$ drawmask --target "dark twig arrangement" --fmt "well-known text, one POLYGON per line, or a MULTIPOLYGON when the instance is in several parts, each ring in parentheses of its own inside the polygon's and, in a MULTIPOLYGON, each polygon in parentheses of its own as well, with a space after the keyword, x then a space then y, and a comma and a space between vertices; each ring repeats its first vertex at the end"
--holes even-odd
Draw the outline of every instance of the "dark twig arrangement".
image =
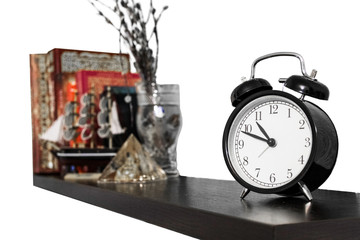
POLYGON ((120 53, 121 51, 121 41, 123 40, 129 48, 131 53, 135 60, 135 68, 141 76, 144 82, 147 92, 154 104, 158 104, 159 99, 156 81, 156 73, 158 65, 159 46, 158 23, 163 13, 168 7, 166 6, 157 14, 152 1, 150 0, 150 4, 149 11, 145 17, 141 4, 132 0, 112 0, 112 4, 110 5, 100 0, 88 0, 98 12, 98 14, 104 18, 106 22, 115 28, 119 32, 120 53), (150 46, 150 41, 154 38, 156 45, 155 57, 153 51, 150 46), (108 14, 104 14, 106 10, 108 14))

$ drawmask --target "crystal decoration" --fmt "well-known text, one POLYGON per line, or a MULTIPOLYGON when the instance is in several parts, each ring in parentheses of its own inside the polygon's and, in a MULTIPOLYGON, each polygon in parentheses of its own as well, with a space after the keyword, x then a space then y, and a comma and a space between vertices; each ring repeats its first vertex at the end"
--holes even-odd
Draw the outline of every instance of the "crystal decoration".
POLYGON ((141 144, 132 133, 124 143, 116 155, 106 167, 98 180, 99 183, 115 182, 116 183, 143 183, 152 181, 163 180, 167 178, 165 173, 143 148, 141 144))

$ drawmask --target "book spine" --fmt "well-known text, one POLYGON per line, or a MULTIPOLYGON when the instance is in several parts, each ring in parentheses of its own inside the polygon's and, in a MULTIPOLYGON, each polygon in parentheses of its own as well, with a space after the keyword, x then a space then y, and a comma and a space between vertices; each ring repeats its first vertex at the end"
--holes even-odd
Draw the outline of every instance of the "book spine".
POLYGON ((57 97, 57 93, 55 83, 55 74, 54 57, 54 53, 55 52, 51 51, 50 52, 46 54, 46 79, 49 89, 49 101, 50 111, 50 115, 53 119, 57 119, 56 105, 57 105, 56 101, 57 97))
POLYGON ((120 55, 115 53, 111 53, 87 51, 66 49, 58 49, 56 48, 48 52, 49 60, 50 85, 54 87, 54 100, 51 105, 56 107, 54 115, 56 118, 64 113, 64 108, 66 103, 67 95, 66 89, 68 84, 75 81, 75 73, 81 69, 88 70, 117 71, 129 72, 130 68, 129 54, 124 54, 120 55), (123 60, 123 65, 119 62, 123 60))
POLYGON ((33 153, 33 173, 41 173, 56 172, 58 167, 56 161, 50 151, 48 144, 40 139, 40 135, 44 133, 50 126, 53 120, 50 113, 49 86, 46 77, 46 54, 30 54, 30 72, 31 94, 32 133, 33 153))

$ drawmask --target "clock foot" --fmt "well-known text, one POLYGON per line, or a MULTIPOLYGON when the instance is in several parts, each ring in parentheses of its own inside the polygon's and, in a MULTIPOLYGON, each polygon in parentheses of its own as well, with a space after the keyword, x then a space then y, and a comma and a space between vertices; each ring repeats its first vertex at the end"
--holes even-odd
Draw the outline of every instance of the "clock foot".
POLYGON ((299 182, 298 183, 300 187, 300 189, 308 201, 312 201, 313 198, 311 193, 307 186, 301 181, 299 182))
POLYGON ((245 188, 244 188, 240 196, 241 199, 244 199, 250 191, 249 189, 245 188))

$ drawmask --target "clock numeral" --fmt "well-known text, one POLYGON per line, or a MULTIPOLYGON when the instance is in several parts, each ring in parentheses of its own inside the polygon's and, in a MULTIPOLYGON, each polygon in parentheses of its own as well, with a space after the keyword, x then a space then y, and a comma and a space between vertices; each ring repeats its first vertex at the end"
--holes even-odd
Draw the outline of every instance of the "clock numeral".
POLYGON ((308 137, 306 138, 305 139, 305 147, 309 147, 311 145, 310 138, 308 137))
POLYGON ((304 163, 304 158, 302 154, 300 158, 298 161, 299 162, 303 165, 304 163))
POLYGON ((276 173, 272 173, 270 176, 270 182, 273 183, 276 181, 275 174, 276 173))
POLYGON ((298 128, 301 129, 305 129, 304 124, 305 126, 305 120, 299 120, 300 127, 298 128))
POLYGON ((288 108, 288 118, 291 118, 291 110, 292 109, 288 108))
POLYGON ((238 143, 239 148, 242 149, 244 146, 244 141, 243 140, 239 140, 238 143))
POLYGON ((256 176, 257 177, 259 177, 259 174, 261 169, 259 168, 255 168, 255 171, 257 171, 256 176))
POLYGON ((252 132, 252 125, 250 124, 245 124, 244 128, 245 126, 245 132, 252 132))
POLYGON ((287 173, 287 177, 288 179, 292 178, 293 174, 291 171, 292 171, 292 169, 288 169, 287 173))
POLYGON ((262 113, 260 110, 259 112, 255 112, 256 121, 262 120, 262 113))
POLYGON ((270 109, 270 114, 278 114, 278 105, 274 104, 275 105, 269 105, 270 109))
POLYGON ((248 157, 246 156, 244 157, 243 158, 243 165, 246 166, 249 164, 248 159, 248 157))

